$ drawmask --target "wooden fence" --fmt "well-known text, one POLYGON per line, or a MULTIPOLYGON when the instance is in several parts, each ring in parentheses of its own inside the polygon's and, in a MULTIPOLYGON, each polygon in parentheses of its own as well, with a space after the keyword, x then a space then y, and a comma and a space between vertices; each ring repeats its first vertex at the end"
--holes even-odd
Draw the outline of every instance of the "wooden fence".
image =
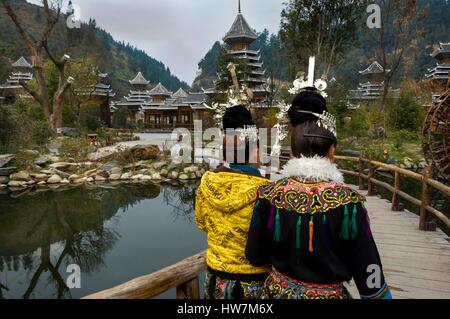
MULTIPOLYGON (((441 212, 431 206, 433 188, 450 197, 450 187, 431 179, 431 167, 426 167, 422 175, 399 167, 359 157, 336 156, 336 161, 348 161, 357 163, 358 171, 341 170, 344 174, 357 177, 360 189, 364 189, 367 180, 368 196, 374 195, 376 185, 392 192, 392 211, 400 210, 399 199, 401 198, 420 207, 420 220, 419 229, 426 231, 436 230, 436 225, 431 219, 431 214, 441 221, 445 226, 450 227, 450 219, 441 212), (400 190, 402 177, 408 177, 422 183, 422 194, 420 200, 400 190), (394 186, 374 178, 376 168, 381 168, 394 173, 394 186), (368 165, 368 175, 363 174, 368 165)), ((199 276, 206 270, 205 253, 201 253, 154 273, 134 279, 122 285, 87 296, 83 299, 146 299, 155 297, 174 288, 178 299, 196 299, 200 298, 199 276)), ((282 160, 288 160, 285 156, 282 160)))

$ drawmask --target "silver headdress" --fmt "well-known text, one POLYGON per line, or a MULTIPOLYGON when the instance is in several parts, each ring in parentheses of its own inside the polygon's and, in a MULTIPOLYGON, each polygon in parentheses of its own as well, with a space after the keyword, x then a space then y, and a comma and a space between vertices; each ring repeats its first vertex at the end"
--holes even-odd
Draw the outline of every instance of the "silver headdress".
POLYGON ((325 111, 321 114, 316 113, 308 111, 297 111, 300 113, 310 114, 313 115, 318 118, 317 122, 316 122, 319 127, 322 127, 329 131, 336 137, 337 137, 336 119, 333 115, 326 111, 325 111))
MULTIPOLYGON (((253 91, 244 84, 240 85, 237 76, 236 65, 230 62, 227 67, 227 68, 231 75, 233 81, 233 85, 229 89, 227 93, 228 99, 226 104, 219 104, 217 103, 212 105, 215 112, 214 118, 217 124, 217 126, 223 128, 222 120, 225 113, 227 109, 237 105, 242 105, 248 108, 253 100, 253 91)), ((239 135, 240 141, 245 141, 247 137, 251 141, 257 141, 258 137, 258 130, 255 124, 251 126, 244 126, 244 128, 239 128, 235 130, 239 135)))

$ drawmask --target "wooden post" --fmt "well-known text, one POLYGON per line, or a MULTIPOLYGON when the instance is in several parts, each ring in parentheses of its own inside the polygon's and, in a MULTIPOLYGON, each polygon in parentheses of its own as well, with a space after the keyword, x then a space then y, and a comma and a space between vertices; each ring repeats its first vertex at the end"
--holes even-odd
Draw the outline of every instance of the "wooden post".
POLYGON ((432 191, 430 187, 427 182, 432 176, 432 168, 427 165, 424 170, 423 176, 422 187, 422 192, 420 212, 420 222, 419 229, 423 231, 436 231, 436 223, 430 219, 430 215, 426 208, 427 206, 431 204, 432 198, 432 191))
POLYGON ((375 194, 374 190, 374 186, 371 180, 373 178, 374 174, 374 167, 372 163, 373 158, 371 154, 369 157, 369 165, 368 182, 368 192, 367 196, 374 196, 375 194))
POLYGON ((394 188, 393 193, 391 210, 394 211, 403 211, 403 209, 402 205, 400 205, 399 201, 399 197, 397 193, 400 188, 401 174, 397 171, 395 171, 394 184, 394 188))
POLYGON ((176 291, 177 299, 200 299, 199 280, 198 276, 196 278, 181 285, 176 288, 176 291))
POLYGON ((358 165, 359 179, 359 190, 364 190, 364 181, 362 177, 363 172, 364 168, 363 163, 363 152, 361 151, 360 153, 358 165))

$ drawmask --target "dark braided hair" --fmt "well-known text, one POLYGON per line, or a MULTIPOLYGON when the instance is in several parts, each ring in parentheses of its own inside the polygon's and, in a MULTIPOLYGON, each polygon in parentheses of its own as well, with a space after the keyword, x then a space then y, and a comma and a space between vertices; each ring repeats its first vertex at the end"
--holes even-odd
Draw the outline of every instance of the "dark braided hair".
POLYGON ((299 157, 303 156, 310 157, 316 156, 323 157, 327 156, 331 147, 337 145, 336 137, 329 131, 323 127, 319 127, 316 123, 318 118, 312 114, 302 113, 301 111, 313 112, 321 115, 324 111, 328 112, 325 99, 319 94, 313 91, 303 91, 294 98, 292 105, 289 110, 288 114, 292 128, 291 133, 291 144, 292 152, 295 157, 299 157))

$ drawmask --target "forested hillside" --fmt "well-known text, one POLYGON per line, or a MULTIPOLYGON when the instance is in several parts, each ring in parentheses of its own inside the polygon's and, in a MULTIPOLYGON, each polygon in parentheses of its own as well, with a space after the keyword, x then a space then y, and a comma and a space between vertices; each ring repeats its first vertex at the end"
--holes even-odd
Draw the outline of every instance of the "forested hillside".
MULTIPOLYGON (((423 77, 426 72, 427 68, 433 66, 435 62, 430 56, 434 46, 440 42, 446 42, 450 41, 450 3, 446 0, 419 0, 418 4, 425 14, 425 18, 418 27, 426 30, 426 36, 417 43, 417 51, 410 71, 410 75, 417 80, 423 77)), ((375 42, 368 33, 365 21, 368 15, 364 15, 362 21, 358 24, 361 26, 358 32, 358 41, 350 48, 346 54, 346 58, 337 65, 335 65, 330 75, 344 82, 349 86, 355 86, 358 82, 358 71, 366 67, 368 62, 376 58, 376 54, 377 47, 375 42)), ((263 30, 259 35, 258 39, 253 43, 252 48, 257 50, 260 49, 263 62, 264 62, 268 77, 273 74, 275 78, 282 80, 291 80, 288 65, 288 61, 283 50, 283 45, 278 34, 270 34, 268 30, 263 30)), ((212 81, 216 78, 217 66, 217 59, 219 55, 221 47, 220 42, 216 42, 210 50, 200 62, 199 67, 201 73, 194 82, 193 86, 205 86, 212 85, 212 81)), ((302 50, 301 46, 297 50, 302 50)))
MULTIPOLYGON (((101 71, 109 73, 111 83, 118 96, 126 94, 129 89, 128 80, 134 77, 138 71, 142 71, 148 80, 152 83, 162 82, 169 90, 176 90, 180 87, 187 89, 188 85, 172 74, 169 68, 161 62, 154 59, 141 50, 129 44, 116 41, 107 31, 97 27, 95 20, 91 19, 88 24, 82 24, 81 29, 68 29, 65 24, 66 18, 62 17, 51 37, 50 48, 58 54, 69 54, 73 59, 91 57, 101 71)), ((11 70, 10 64, 22 55, 28 58, 28 53, 14 25, 0 5, 0 82, 4 82, 11 70)), ((16 0, 14 4, 18 17, 28 27, 38 33, 44 15, 41 7, 27 3, 25 0, 16 0)))

